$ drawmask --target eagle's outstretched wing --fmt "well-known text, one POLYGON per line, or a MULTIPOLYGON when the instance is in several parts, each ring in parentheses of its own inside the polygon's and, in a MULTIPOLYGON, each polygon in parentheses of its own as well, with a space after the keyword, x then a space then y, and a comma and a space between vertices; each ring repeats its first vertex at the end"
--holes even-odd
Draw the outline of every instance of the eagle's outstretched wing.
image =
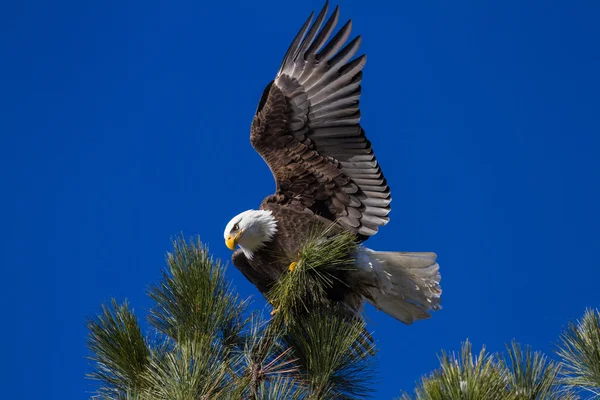
POLYGON ((391 198, 389 188, 359 121, 360 117, 359 102, 362 71, 366 59, 365 55, 353 58, 361 42, 360 35, 345 45, 351 30, 350 20, 328 41, 338 21, 339 11, 338 6, 323 26, 328 7, 327 2, 312 25, 313 13, 307 20, 287 51, 276 78, 266 87, 252 123, 250 142, 270 167, 277 184, 276 197, 283 202, 295 199, 314 212, 332 220, 336 219, 345 227, 366 237, 375 234, 379 227, 388 223, 391 198))

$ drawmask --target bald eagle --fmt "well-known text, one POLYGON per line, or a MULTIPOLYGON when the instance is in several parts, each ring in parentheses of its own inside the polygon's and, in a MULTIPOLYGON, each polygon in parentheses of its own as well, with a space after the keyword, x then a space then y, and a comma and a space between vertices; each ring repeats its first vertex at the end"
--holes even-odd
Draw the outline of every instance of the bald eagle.
MULTIPOLYGON (((267 163, 276 181, 276 192, 263 200, 258 210, 245 211, 234 217, 226 226, 224 236, 227 247, 232 250, 239 246, 232 256, 233 264, 265 295, 284 274, 294 270, 302 244, 314 225, 333 222, 336 229, 350 231, 362 242, 378 232, 379 227, 388 224, 391 198, 390 190, 360 123, 359 102, 365 55, 354 57, 361 43, 360 35, 347 43, 351 30, 350 20, 330 39, 339 19, 339 7, 325 20, 328 10, 327 2, 314 21, 312 12, 294 39, 284 57, 276 77, 265 88, 251 125, 250 143, 267 163)), ((333 300, 345 302, 358 313, 364 300, 406 324, 429 317, 429 311, 440 309, 440 275, 435 253, 376 252, 361 245, 356 261, 356 274, 361 274, 361 279, 355 279, 352 272, 344 275, 345 293, 330 293, 333 300), (356 287, 358 281, 365 283, 366 275, 369 287, 356 287)))

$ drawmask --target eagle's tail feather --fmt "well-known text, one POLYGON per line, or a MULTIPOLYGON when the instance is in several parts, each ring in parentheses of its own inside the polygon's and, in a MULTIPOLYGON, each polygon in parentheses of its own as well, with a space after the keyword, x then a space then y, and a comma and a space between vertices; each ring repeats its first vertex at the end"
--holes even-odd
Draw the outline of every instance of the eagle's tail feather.
POLYGON ((409 324, 416 320, 430 318, 429 311, 440 309, 441 288, 439 284, 441 279, 435 253, 380 252, 367 249, 363 252, 363 260, 364 272, 369 272, 377 279, 376 287, 372 289, 370 302, 377 308, 402 322, 409 324))

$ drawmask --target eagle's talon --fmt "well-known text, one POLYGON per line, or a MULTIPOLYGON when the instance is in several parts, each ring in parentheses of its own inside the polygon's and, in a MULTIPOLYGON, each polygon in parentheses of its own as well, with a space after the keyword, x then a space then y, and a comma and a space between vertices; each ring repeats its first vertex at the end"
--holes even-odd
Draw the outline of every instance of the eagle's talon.
POLYGON ((288 268, 290 272, 293 272, 297 266, 297 262, 292 262, 289 266, 289 268, 288 268))
POLYGON ((271 316, 274 316, 279 310, 279 308, 275 308, 277 309, 273 309, 270 313, 271 316))

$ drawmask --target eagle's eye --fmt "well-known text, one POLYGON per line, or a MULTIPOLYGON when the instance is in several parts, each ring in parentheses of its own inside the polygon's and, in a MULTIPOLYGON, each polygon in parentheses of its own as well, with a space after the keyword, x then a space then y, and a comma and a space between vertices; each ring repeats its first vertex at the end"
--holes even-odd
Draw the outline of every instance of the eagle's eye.
POLYGON ((236 223, 233 228, 233 231, 235 231, 239 230, 239 223, 236 223))

